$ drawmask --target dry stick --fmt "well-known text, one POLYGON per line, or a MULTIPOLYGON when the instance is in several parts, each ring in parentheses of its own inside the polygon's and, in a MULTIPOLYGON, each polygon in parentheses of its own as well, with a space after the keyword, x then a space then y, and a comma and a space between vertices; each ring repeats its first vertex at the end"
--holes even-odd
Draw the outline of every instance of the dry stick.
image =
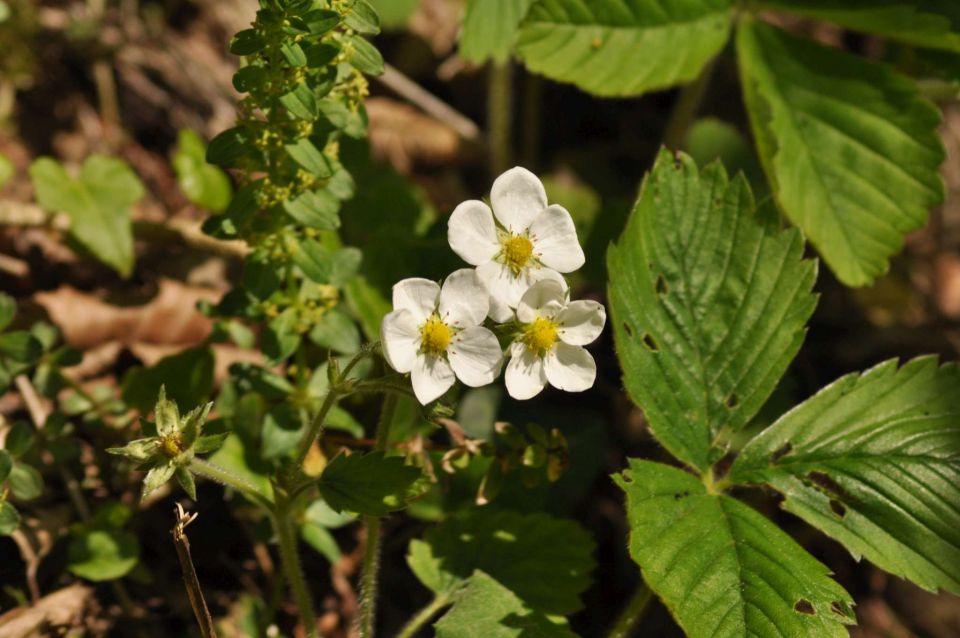
POLYGON ((450 126, 463 138, 470 141, 480 141, 480 129, 473 121, 438 98, 416 83, 391 65, 387 64, 383 74, 375 78, 382 84, 438 120, 450 126))
POLYGON ((203 638, 217 638, 214 622, 205 601, 202 591, 191 557, 189 542, 184 529, 197 518, 198 513, 190 514, 186 513, 181 505, 177 502, 175 512, 177 520, 172 532, 173 539, 177 552, 188 597, 201 631, 203 638))

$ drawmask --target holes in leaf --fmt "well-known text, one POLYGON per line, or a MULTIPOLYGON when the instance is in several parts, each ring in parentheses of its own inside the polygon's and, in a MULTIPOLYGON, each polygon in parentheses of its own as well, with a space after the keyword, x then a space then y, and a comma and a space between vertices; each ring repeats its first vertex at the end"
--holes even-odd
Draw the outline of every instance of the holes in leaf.
POLYGON ((652 352, 658 352, 659 350, 658 345, 652 336, 648 333, 644 333, 642 340, 645 347, 652 352))
POLYGON ((792 444, 788 441, 770 455, 769 464, 774 465, 781 459, 792 451, 792 444))
POLYGON ((835 515, 841 519, 845 517, 846 511, 846 506, 841 502, 835 499, 829 499, 829 506, 831 510, 835 515))
POLYGON ((686 490, 683 491, 674 493, 674 498, 679 501, 683 498, 689 497, 690 496, 690 492, 686 490))
POLYGON ((623 328, 626 333, 627 333, 628 337, 633 338, 634 334, 634 331, 632 327, 629 323, 625 322, 623 324, 623 328))
POLYGON ((825 473, 817 471, 811 471, 806 476, 807 480, 814 485, 829 494, 840 496, 844 496, 846 491, 835 481, 825 473))
POLYGON ((855 616, 849 605, 841 601, 832 601, 829 609, 835 614, 847 619, 854 619, 855 616))
POLYGON ((816 611, 812 603, 805 599, 799 599, 794 606, 794 609, 796 612, 808 615, 815 615, 816 611))
POLYGON ((732 393, 725 399, 725 405, 728 409, 732 410, 738 407, 740 401, 738 396, 736 393, 732 393))
POLYGON ((660 296, 664 296, 669 294, 669 285, 663 275, 659 274, 657 277, 655 284, 655 289, 656 293, 660 296))

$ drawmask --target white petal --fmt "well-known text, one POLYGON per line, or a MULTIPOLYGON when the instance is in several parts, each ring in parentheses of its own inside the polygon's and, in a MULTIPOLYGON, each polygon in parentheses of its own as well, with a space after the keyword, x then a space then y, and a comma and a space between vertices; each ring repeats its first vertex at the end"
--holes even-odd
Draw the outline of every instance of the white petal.
POLYGON ((477 325, 483 322, 489 312, 489 293, 474 269, 465 268, 456 271, 449 275, 444 282, 440 293, 439 304, 439 312, 442 319, 448 324, 461 329, 477 325))
POLYGON ((418 325, 426 320, 436 309, 441 287, 435 282, 421 278, 410 278, 399 281, 393 288, 393 310, 409 310, 418 325))
POLYGON ((491 190, 491 201, 494 213, 502 225, 512 232, 519 233, 527 229, 536 216, 547 207, 547 197, 541 181, 531 172, 521 167, 515 167, 502 174, 495 180, 491 190))
POLYGON ((411 379, 414 392, 417 399, 424 406, 442 395, 455 383, 455 375, 449 363, 444 358, 432 355, 419 354, 416 358, 411 373, 411 379))
POLYGON ((474 327, 463 331, 456 336, 448 349, 449 362, 457 376, 464 384, 473 387, 483 386, 493 382, 499 374, 503 357, 500 345, 495 335, 488 329, 481 327, 474 327))
POLYGON ((556 318, 560 325, 559 338, 566 343, 577 346, 582 346, 591 343, 599 337, 605 324, 606 314, 604 306, 596 301, 586 300, 578 300, 570 303, 556 318))
POLYGON ((541 392, 547 383, 543 360, 521 344, 514 343, 511 347, 511 359, 507 366, 505 376, 505 383, 510 396, 519 400, 524 400, 532 398, 541 392))
POLYGON ((551 205, 540 213, 530 224, 530 238, 534 245, 534 255, 546 266, 562 273, 574 272, 584 264, 585 257, 578 240, 575 227, 569 212, 559 205, 551 205))
POLYGON ((515 276, 509 267, 498 262, 490 262, 477 267, 476 272, 490 294, 500 305, 515 308, 523 294, 532 283, 528 275, 529 269, 525 269, 515 276))
POLYGON ((490 308, 488 316, 496 323, 506 323, 510 321, 514 318, 514 310, 493 296, 489 296, 490 308))
POLYGON ((410 372, 420 346, 419 324, 408 310, 397 310, 386 315, 381 324, 381 342, 384 356, 390 366, 398 372, 405 373, 410 372))
POLYGON ((521 323, 531 323, 539 316, 553 317, 562 311, 566 300, 566 292, 564 287, 554 279, 548 278, 534 283, 522 296, 517 308, 517 317, 521 323))
POLYGON ((596 365, 592 355, 583 348, 560 342, 544 357, 544 365, 547 378, 552 386, 567 392, 579 392, 589 389, 593 385, 596 375, 596 365))
POLYGON ((458 205, 451 215, 448 221, 448 241, 453 251, 469 264, 476 266, 490 261, 500 249, 498 241, 492 212, 484 202, 477 200, 469 200, 458 205))

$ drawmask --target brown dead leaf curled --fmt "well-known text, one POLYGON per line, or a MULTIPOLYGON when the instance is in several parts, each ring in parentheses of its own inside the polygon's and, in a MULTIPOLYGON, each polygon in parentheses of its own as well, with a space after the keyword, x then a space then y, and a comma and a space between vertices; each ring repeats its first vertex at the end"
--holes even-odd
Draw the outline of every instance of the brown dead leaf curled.
POLYGON ((366 106, 369 118, 369 134, 374 154, 380 159, 385 159, 400 173, 408 175, 415 164, 422 163, 439 165, 449 163, 458 157, 463 150, 461 139, 454 129, 406 104, 385 97, 375 97, 367 99, 366 106))
POLYGON ((61 330, 67 343, 82 350, 113 341, 126 345, 142 342, 158 344, 195 345, 207 337, 212 323, 196 309, 197 302, 203 300, 215 302, 219 294, 206 289, 191 287, 175 280, 161 279, 157 296, 144 305, 129 307, 112 306, 94 295, 66 286, 51 292, 39 292, 33 298, 46 309, 52 319, 61 330))
POLYGON ((435 55, 446 56, 452 51, 457 40, 460 26, 460 18, 464 9, 464 0, 421 0, 417 9, 407 22, 410 31, 424 39, 428 44, 435 55))
POLYGON ((18 607, 0 615, 0 636, 7 638, 41 638, 57 635, 80 635, 90 637, 106 635, 103 628, 95 628, 90 625, 99 614, 93 588, 82 584, 77 583, 54 592, 44 597, 36 604, 30 607, 18 607))

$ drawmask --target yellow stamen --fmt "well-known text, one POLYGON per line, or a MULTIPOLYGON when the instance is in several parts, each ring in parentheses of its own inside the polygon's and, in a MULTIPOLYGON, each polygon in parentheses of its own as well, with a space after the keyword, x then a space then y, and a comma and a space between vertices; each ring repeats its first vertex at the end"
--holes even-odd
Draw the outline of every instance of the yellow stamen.
POLYGON ((512 235, 508 238, 502 240, 502 255, 507 266, 516 274, 527 265, 531 259, 533 252, 533 245, 529 238, 519 235, 512 235))
POLYGON ((174 458, 182 452, 182 439, 179 433, 174 433, 161 438, 161 449, 164 455, 170 458, 174 458))
POLYGON ((558 324, 552 320, 542 317, 538 317, 531 323, 525 326, 523 332, 523 342, 527 347, 529 351, 542 356, 553 347, 558 338, 558 324))
POLYGON ((444 323, 437 315, 433 315, 425 322, 421 328, 421 347, 427 354, 440 355, 445 353, 451 341, 453 334, 451 328, 444 323))

